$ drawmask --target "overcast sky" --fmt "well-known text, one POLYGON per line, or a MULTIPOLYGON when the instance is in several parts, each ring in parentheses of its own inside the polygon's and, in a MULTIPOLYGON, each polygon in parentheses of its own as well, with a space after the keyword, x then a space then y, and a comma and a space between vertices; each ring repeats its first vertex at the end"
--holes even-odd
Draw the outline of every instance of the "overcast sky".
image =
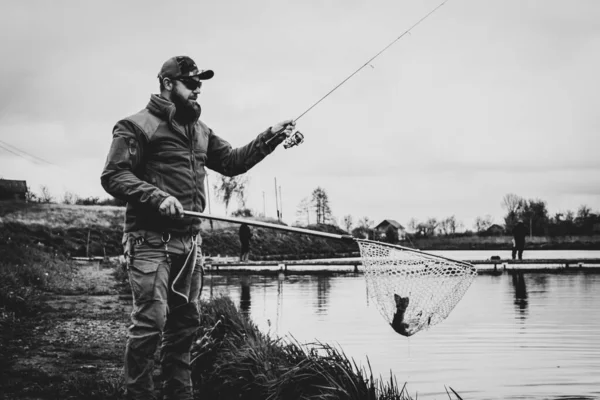
MULTIPOLYGON (((470 229, 476 216, 491 215, 496 223, 503 223, 502 197, 508 193, 547 201, 550 213, 576 209, 583 204, 600 211, 600 2, 593 0, 451 0, 296 123, 305 136, 305 144, 285 151, 282 147, 249 172, 249 206, 262 213, 264 191, 267 215, 275 216, 274 177, 282 188, 284 220, 294 222, 297 205, 319 185, 327 191, 334 216, 368 217, 372 220, 394 219, 406 226, 410 219, 443 218, 453 215, 470 229)), ((170 1, 8 1, 3 1, 0 17, 0 90, 0 177, 25 180, 34 192, 46 184, 59 199, 66 190, 85 196, 108 197, 98 182, 116 121, 145 107, 151 93, 158 92, 156 75, 165 59, 175 55, 190 55, 202 69, 214 69, 215 77, 204 85, 199 101, 203 108, 202 121, 235 146, 241 146, 272 124, 298 115, 440 3, 436 0, 170 1)), ((213 214, 224 214, 213 198, 213 214)))

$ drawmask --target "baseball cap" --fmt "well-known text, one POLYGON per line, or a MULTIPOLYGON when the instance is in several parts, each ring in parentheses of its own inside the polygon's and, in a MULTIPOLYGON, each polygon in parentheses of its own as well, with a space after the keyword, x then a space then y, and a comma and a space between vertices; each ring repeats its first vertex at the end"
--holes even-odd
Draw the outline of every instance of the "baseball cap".
POLYGON ((184 56, 177 56, 169 59, 164 63, 158 75, 159 79, 169 78, 175 79, 183 77, 197 77, 202 80, 206 80, 210 79, 214 76, 214 72, 211 70, 199 70, 195 62, 190 57, 184 56))

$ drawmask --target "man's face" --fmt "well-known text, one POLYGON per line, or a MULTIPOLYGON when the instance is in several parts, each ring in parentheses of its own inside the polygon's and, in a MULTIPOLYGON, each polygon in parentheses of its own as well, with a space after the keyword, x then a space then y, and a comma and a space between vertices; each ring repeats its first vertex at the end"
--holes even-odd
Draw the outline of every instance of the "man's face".
POLYGON ((196 78, 181 78, 173 80, 173 88, 171 96, 171 101, 179 108, 194 108, 203 82, 196 78))

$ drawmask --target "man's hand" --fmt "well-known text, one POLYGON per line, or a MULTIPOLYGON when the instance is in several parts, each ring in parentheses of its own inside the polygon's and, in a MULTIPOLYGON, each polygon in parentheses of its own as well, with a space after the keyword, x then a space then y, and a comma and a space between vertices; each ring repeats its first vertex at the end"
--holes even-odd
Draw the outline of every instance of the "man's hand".
POLYGON ((274 135, 270 137, 267 142, 274 147, 275 147, 281 143, 286 139, 292 134, 295 127, 295 121, 290 119, 291 120, 286 120, 276 124, 271 127, 271 134, 274 135))
POLYGON ((160 214, 164 216, 174 217, 178 217, 180 218, 184 216, 184 210, 180 202, 173 196, 169 196, 160 204, 159 209, 160 214))
POLYGON ((294 120, 289 119, 291 120, 286 120, 274 125, 271 129, 273 133, 277 132, 282 129, 284 130, 281 133, 282 135, 285 134, 286 138, 290 136, 295 128, 295 124, 294 120))

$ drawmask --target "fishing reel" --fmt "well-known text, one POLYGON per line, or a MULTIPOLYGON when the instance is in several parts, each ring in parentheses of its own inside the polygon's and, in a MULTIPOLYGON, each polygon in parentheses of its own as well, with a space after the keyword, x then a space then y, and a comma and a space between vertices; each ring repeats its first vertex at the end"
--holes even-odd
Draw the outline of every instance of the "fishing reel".
POLYGON ((286 149, 301 144, 304 140, 304 136, 300 131, 296 131, 286 139, 283 143, 283 147, 286 149))
MULTIPOLYGON (((300 131, 296 131, 282 142, 285 149, 301 144, 304 140, 304 136, 300 131)), ((271 141, 272 141, 280 135, 286 135, 282 133, 283 129, 277 133, 267 140, 265 144, 270 145, 271 141)))

